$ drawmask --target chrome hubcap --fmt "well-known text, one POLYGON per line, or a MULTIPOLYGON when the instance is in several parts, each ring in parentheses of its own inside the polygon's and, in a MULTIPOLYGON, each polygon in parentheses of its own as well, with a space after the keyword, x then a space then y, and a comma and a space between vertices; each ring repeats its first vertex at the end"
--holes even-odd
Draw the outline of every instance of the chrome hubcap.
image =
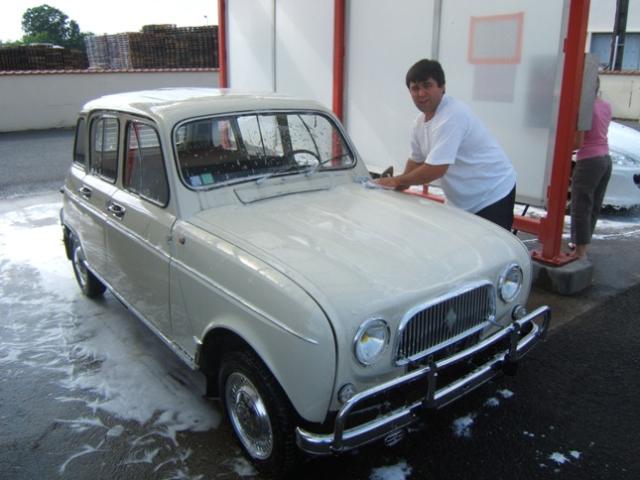
POLYGON ((267 459, 273 451, 273 434, 270 420, 265 405, 256 388, 246 376, 235 371, 228 377, 225 387, 225 395, 226 403, 232 425, 239 439, 248 452, 253 458, 261 460, 267 459))
POLYGON ((74 248, 73 254, 73 265, 77 275, 79 282, 83 288, 87 285, 88 281, 88 272, 85 263, 84 255, 80 246, 79 245, 74 248))

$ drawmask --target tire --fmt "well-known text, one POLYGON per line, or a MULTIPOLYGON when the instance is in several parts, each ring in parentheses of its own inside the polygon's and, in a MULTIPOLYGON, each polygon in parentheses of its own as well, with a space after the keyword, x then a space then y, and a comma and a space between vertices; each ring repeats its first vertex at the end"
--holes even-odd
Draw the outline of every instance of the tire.
POLYGON ((245 350, 227 354, 222 361, 219 376, 219 389, 225 413, 244 452, 259 472, 277 478, 283 477, 295 469, 300 458, 300 453, 295 443, 293 414, 289 402, 281 388, 266 366, 251 352, 245 350))
POLYGON ((90 298, 94 298, 103 294, 106 289, 105 285, 87 268, 85 256, 79 241, 75 237, 71 239, 72 245, 71 259, 76 280, 84 295, 90 298))

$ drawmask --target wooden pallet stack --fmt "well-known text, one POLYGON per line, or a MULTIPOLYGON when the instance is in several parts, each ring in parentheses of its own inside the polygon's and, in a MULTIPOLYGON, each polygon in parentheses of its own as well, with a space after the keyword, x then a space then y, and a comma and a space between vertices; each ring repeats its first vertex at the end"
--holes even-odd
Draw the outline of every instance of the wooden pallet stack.
POLYGON ((46 70, 67 70, 86 69, 88 64, 86 55, 81 51, 47 45, 28 45, 24 46, 0 47, 0 70, 5 71, 46 70))
POLYGON ((118 68, 122 69, 171 68, 216 68, 218 64, 218 49, 217 26, 185 27, 177 27, 173 25, 147 25, 139 32, 126 33, 114 35, 94 36, 86 38, 87 52, 91 69, 111 69, 118 68))

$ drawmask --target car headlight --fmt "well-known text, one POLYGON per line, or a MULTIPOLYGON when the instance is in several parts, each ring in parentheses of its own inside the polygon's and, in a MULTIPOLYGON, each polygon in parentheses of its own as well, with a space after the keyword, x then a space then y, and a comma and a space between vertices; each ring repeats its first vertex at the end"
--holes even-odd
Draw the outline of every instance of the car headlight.
POLYGON ((640 166, 640 160, 627 154, 624 154, 618 151, 610 150, 610 156, 612 160, 613 165, 625 167, 629 167, 640 166))
POLYGON ((523 281, 523 273, 521 267, 515 264, 510 264, 500 275, 498 283, 498 294, 503 301, 508 303, 515 299, 521 289, 523 281))
POLYGON ((371 319, 364 322, 359 328, 354 339, 354 353, 357 360, 362 364, 366 366, 373 364, 379 359, 387 346, 389 342, 390 334, 390 330, 387 322, 382 319, 371 319))

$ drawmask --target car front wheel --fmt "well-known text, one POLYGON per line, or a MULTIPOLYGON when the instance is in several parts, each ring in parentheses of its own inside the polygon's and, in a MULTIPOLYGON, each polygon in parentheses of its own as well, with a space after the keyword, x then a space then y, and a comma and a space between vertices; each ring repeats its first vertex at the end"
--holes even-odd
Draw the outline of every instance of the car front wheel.
POLYGON ((81 246, 78 240, 73 239, 72 254, 72 261, 75 277, 83 293, 90 298, 94 298, 101 295, 106 289, 105 285, 87 268, 85 256, 81 246))
POLYGON ((242 448, 254 465, 260 472, 279 477, 291 471, 295 466, 299 456, 294 437, 294 426, 288 401, 274 377, 259 359, 252 352, 242 351, 227 355, 222 362, 219 379, 224 409, 242 448))

